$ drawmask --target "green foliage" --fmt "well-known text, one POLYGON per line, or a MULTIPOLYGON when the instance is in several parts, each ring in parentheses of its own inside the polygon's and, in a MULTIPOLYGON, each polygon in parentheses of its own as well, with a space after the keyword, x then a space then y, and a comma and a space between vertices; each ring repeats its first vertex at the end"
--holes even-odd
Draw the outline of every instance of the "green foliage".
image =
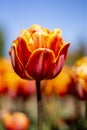
POLYGON ((1 58, 4 54, 4 39, 3 32, 4 31, 0 30, 0 56, 1 58))

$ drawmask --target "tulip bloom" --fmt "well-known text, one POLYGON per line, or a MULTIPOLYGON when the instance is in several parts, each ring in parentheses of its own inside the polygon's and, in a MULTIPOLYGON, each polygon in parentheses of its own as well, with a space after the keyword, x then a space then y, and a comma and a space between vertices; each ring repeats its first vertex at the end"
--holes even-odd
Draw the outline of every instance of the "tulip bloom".
POLYGON ((12 62, 13 67, 15 71, 21 78, 28 79, 33 79, 37 80, 50 79, 54 78, 61 70, 63 66, 64 62, 66 58, 67 53, 69 45, 69 43, 65 44, 64 45, 64 41, 61 35, 61 31, 58 29, 52 30, 54 31, 49 31, 48 29, 44 28, 41 26, 37 25, 33 25, 27 30, 25 30, 23 29, 20 34, 17 38, 17 39, 12 42, 12 45, 10 50, 10 54, 12 62))
POLYGON ((2 117, 3 122, 6 128, 6 130, 27 130, 30 124, 30 120, 29 119, 24 113, 20 112, 16 112, 12 114, 8 113, 5 113, 2 117))
POLYGON ((72 68, 72 73, 73 85, 72 83, 71 87, 69 87, 69 93, 73 95, 74 95, 81 100, 86 100, 87 98, 87 57, 85 57, 87 56, 83 57, 78 60, 77 61, 73 67, 72 68))

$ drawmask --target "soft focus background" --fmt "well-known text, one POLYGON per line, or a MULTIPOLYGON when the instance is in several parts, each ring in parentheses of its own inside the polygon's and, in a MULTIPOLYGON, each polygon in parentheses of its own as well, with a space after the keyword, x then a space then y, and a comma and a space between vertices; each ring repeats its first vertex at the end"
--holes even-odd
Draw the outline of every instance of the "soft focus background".
POLYGON ((12 40, 16 39, 22 29, 27 29, 34 24, 38 24, 51 30, 58 28, 62 30, 62 34, 66 42, 70 42, 71 44, 69 48, 68 56, 65 64, 61 73, 55 79, 41 82, 41 87, 43 106, 43 130, 87 130, 87 71, 87 14, 87 0, 14 0, 16 1, 8 0, 0 0, 0 130, 37 130, 37 111, 36 94, 36 90, 35 81, 29 81, 23 80, 18 76, 14 72, 11 63, 9 55, 9 50, 11 46, 12 40), (78 60, 82 57, 83 57, 79 62, 78 60))
MULTIPOLYGON (((1 48, 1 46, 5 46, 2 48, 4 49, 3 53, 4 56, 8 57, 8 51, 11 45, 11 42, 17 37, 20 32, 20 30, 24 28, 26 29, 30 27, 31 25, 36 23, 48 28, 51 30, 55 28, 60 28, 62 31, 65 41, 67 41, 71 42, 70 51, 77 51, 77 49, 82 49, 84 48, 85 49, 85 53, 87 53, 87 49, 86 45, 87 41, 87 1, 85 0, 43 0, 20 0, 14 0, 16 1, 8 0, 9 1, 4 0, 0 0, 0 47, 1 48), (1 45, 3 40, 4 45, 2 45, 1 45)), ((1 53, 2 49, 0 49, 1 53)))

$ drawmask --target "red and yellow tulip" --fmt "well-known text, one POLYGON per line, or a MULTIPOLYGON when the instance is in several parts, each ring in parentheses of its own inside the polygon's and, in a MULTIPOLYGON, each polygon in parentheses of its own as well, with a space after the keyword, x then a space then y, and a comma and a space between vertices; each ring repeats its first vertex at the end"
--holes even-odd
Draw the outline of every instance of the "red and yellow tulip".
POLYGON ((17 39, 12 42, 12 45, 10 50, 10 54, 13 67, 16 73, 21 77, 25 79, 33 79, 37 80, 50 79, 54 78, 61 70, 62 68, 67 55, 68 48, 70 44, 69 43, 63 44, 65 43, 62 37, 61 32, 59 29, 54 29, 56 30, 51 31, 39 25, 33 25, 28 29, 27 30, 23 29, 20 33, 20 34, 17 38, 17 39))

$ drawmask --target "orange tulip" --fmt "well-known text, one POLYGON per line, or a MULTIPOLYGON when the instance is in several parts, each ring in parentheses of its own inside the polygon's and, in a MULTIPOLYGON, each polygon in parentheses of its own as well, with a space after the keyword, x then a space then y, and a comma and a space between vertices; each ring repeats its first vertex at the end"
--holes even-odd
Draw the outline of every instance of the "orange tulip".
POLYGON ((64 66, 61 72, 54 80, 54 87, 55 93, 59 96, 64 96, 68 94, 68 89, 72 81, 70 71, 68 70, 72 69, 68 66, 64 66))
POLYGON ((8 113, 5 113, 2 118, 4 124, 7 130, 27 130, 30 124, 30 121, 28 117, 23 113, 19 112, 16 112, 12 114, 8 113))
POLYGON ((13 130, 12 127, 12 118, 11 114, 7 113, 5 113, 2 118, 4 124, 7 130, 13 130))
POLYGON ((72 68, 72 74, 73 84, 71 84, 71 86, 69 88, 69 93, 76 96, 77 97, 82 100, 86 100, 87 98, 87 57, 83 57, 79 59, 72 68))
POLYGON ((5 76, 6 76, 6 72, 7 73, 9 69, 8 65, 9 67, 9 61, 8 60, 4 58, 0 58, 0 96, 2 94, 6 94, 8 90, 5 76))
POLYGON ((62 70, 59 75, 55 77, 55 78, 51 80, 47 80, 45 85, 43 87, 43 91, 45 94, 45 95, 49 96, 53 94, 53 93, 58 95, 59 96, 66 96, 64 95, 68 94, 68 89, 70 84, 72 80, 71 77, 69 69, 70 71, 70 67, 68 66, 64 66, 62 70))
POLYGON ((17 38, 17 39, 12 42, 12 47, 11 45, 10 53, 12 64, 13 67, 16 73, 21 77, 25 79, 33 79, 37 80, 50 79, 55 77, 61 70, 63 66, 64 62, 66 58, 67 53, 69 45, 70 45, 69 43, 65 44, 64 45, 64 41, 61 35, 61 31, 58 29, 52 30, 54 31, 49 31, 48 29, 44 28, 41 26, 37 25, 33 25, 27 30, 25 30, 23 29, 20 34, 17 38))

